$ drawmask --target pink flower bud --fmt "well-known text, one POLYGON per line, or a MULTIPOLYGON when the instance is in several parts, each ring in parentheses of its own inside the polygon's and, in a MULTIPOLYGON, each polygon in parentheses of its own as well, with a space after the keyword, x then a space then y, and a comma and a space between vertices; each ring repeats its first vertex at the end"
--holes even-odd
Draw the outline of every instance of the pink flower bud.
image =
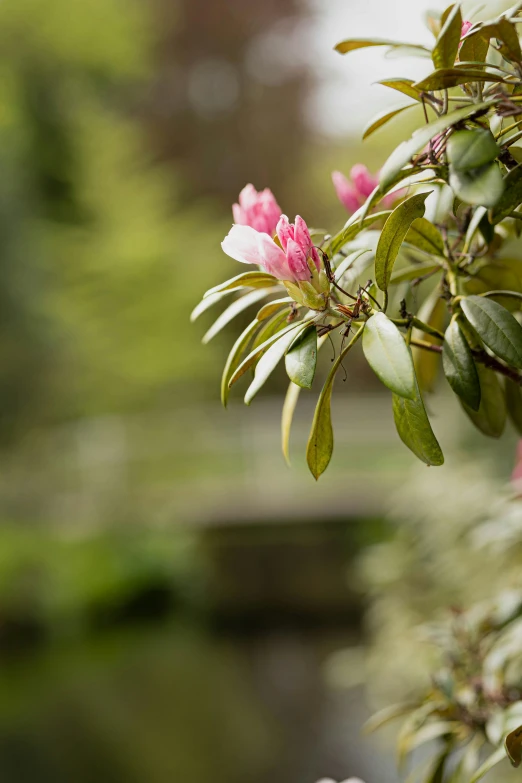
POLYGON ((473 23, 469 21, 465 20, 462 22, 461 33, 461 40, 473 26, 473 23))
POLYGON ((288 242, 289 240, 294 238, 294 226, 290 224, 287 215, 281 215, 277 224, 276 229, 277 236, 281 244, 282 248, 286 251, 288 242))
POLYGON ((293 280, 300 281, 310 280, 311 274, 307 262, 307 255, 299 244, 293 239, 289 239, 287 245, 286 253, 289 267, 293 275, 293 280))
POLYGON ((259 231, 273 236, 278 221, 281 214, 281 210, 271 190, 267 188, 262 191, 258 192, 252 184, 247 184, 239 194, 239 203, 234 204, 232 208, 234 220, 235 224, 249 226, 259 231))
POLYGON ((360 203, 358 194, 354 187, 345 176, 345 175, 338 171, 334 171, 332 174, 332 179, 337 196, 349 214, 356 212, 360 208, 360 203))
POLYGON ((357 164, 352 167, 350 174, 355 189, 363 201, 370 195, 378 184, 378 177, 371 175, 367 167, 362 164, 357 164))

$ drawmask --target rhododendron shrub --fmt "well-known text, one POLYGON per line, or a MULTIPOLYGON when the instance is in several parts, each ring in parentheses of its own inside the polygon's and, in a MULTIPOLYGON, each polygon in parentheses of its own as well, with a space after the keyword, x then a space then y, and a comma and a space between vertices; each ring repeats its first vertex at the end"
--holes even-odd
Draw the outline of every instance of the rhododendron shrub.
POLYGON ((370 39, 347 39, 335 46, 341 55, 366 47, 386 47, 433 60, 433 71, 419 82, 386 74, 382 84, 403 96, 401 107, 381 113, 363 132, 366 138, 399 113, 418 107, 419 128, 390 153, 376 174, 357 164, 348 175, 333 172, 333 185, 349 216, 344 226, 327 232, 312 230, 314 215, 287 219, 269 188, 259 192, 247 184, 233 208, 234 225, 221 245, 226 254, 250 268, 208 291, 193 313, 194 319, 211 306, 228 301, 228 306, 203 338, 206 342, 240 313, 250 308, 254 318, 236 339, 223 372, 221 394, 224 405, 238 380, 250 378, 244 401, 249 404, 279 364, 284 365, 290 383, 283 411, 283 451, 287 457, 291 421, 301 390, 317 389, 319 393, 307 448, 307 462, 317 479, 330 463, 334 444, 330 407, 334 379, 341 366, 350 374, 350 353, 360 343, 364 357, 383 385, 391 391, 391 410, 400 438, 413 453, 428 465, 440 466, 445 459, 424 405, 425 394, 432 391, 437 371, 460 401, 463 412, 486 437, 500 438, 508 415, 522 433, 522 328, 520 321, 522 297, 522 56, 518 33, 522 23, 520 4, 496 18, 479 21, 463 19, 458 3, 428 22, 434 38, 433 47, 370 39), (326 339, 338 336, 337 356, 325 378, 317 371, 317 353, 326 339))

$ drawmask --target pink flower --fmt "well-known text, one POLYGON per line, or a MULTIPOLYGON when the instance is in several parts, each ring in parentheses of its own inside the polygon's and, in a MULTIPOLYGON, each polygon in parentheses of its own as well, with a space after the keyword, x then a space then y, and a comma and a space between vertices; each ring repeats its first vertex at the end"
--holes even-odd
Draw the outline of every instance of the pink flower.
POLYGON ((278 204, 271 190, 267 188, 258 192, 252 184, 247 184, 239 194, 239 203, 235 203, 232 208, 235 223, 239 225, 250 226, 258 231, 273 235, 278 221, 282 211, 278 204))
MULTIPOLYGON (((371 175, 367 167, 362 164, 355 164, 350 171, 351 181, 345 175, 338 171, 332 172, 332 180, 338 197, 341 202, 350 215, 359 209, 378 184, 378 175, 371 175)), ((403 195, 399 191, 393 194, 389 194, 382 199, 382 205, 386 208, 403 195)))
POLYGON ((469 21, 465 20, 462 22, 461 33, 461 40, 473 26, 473 23, 469 21))
POLYGON ((321 267, 318 251, 313 247, 306 223, 300 216, 296 217, 295 224, 290 224, 286 215, 281 215, 276 228, 280 246, 265 232, 260 232, 250 226, 234 224, 222 244, 223 251, 239 262, 259 265, 266 271, 279 279, 294 282, 311 280, 312 272, 307 261, 311 258, 319 273, 321 267))

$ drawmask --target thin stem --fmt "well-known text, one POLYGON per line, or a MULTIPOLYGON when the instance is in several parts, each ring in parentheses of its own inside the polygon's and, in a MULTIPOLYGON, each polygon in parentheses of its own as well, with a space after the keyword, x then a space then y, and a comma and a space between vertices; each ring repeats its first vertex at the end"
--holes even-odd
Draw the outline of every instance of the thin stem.
POLYGON ((522 377, 518 371, 503 364, 497 359, 493 357, 483 350, 472 350, 475 360, 487 367, 512 380, 519 385, 522 385, 522 377))
POLYGON ((438 353, 442 353, 442 347, 428 342, 423 340, 411 339, 410 341, 410 345, 429 351, 438 353))

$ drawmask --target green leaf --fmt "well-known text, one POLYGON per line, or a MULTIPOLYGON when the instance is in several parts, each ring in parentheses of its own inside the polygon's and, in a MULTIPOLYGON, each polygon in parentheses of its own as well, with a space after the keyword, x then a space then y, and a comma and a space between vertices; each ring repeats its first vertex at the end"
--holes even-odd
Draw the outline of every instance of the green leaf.
POLYGON ((376 282, 381 291, 386 291, 389 285, 393 267, 401 245, 413 221, 424 215, 425 208, 424 203, 429 193, 420 193, 412 196, 399 204, 387 219, 380 235, 376 251, 375 266, 376 282))
POLYGON ((482 221, 487 216, 487 209, 484 207, 479 207, 474 211, 466 233, 465 241, 463 249, 463 253, 468 253, 472 240, 482 221))
MULTIPOLYGON (((441 363, 441 353, 425 350, 416 346, 412 346, 412 353, 417 381, 421 391, 433 391, 438 377, 441 363)), ((439 289, 435 289, 424 301, 418 313, 419 320, 438 331, 443 332, 447 316, 446 304, 440 296, 439 289)), ((440 345, 441 339, 414 327, 412 334, 413 339, 420 339, 431 344, 440 345)))
POLYGON ((265 320, 276 313, 277 311, 281 309, 283 305, 286 305, 295 301, 290 297, 284 297, 272 301, 266 304, 261 308, 257 314, 256 319, 259 321, 265 320))
POLYGON ((504 179, 504 190, 502 196, 493 209, 490 217, 492 224, 498 224, 522 203, 522 165, 510 171, 504 179))
POLYGON ((290 466, 289 445, 291 426, 295 410, 302 387, 290 382, 285 398, 282 411, 281 429, 282 445, 282 450, 286 463, 290 466))
POLYGON ((204 295, 204 299, 216 293, 231 290, 242 287, 262 288, 264 287, 273 286, 279 282, 274 276, 267 273, 256 270, 243 273, 227 281, 208 290, 204 295))
POLYGON ((506 405, 502 388, 496 373, 477 362, 476 367, 479 379, 481 391, 481 401, 478 411, 474 411, 464 403, 462 403, 463 408, 472 422, 484 435, 494 438, 500 438, 504 430, 506 418, 506 405))
POLYGON ((522 391, 520 385, 514 381, 506 377, 505 382, 505 392, 507 411, 511 421, 520 435, 522 436, 522 391))
POLYGON ((405 241, 430 254, 437 256, 444 256, 444 243, 440 232, 430 221, 423 217, 419 217, 413 221, 405 237, 405 241))
MULTIPOLYGON (((266 351, 259 360, 256 366, 254 378, 245 395, 245 404, 249 405, 283 357, 288 349, 295 339, 296 335, 291 331, 283 330, 276 335, 277 339, 266 351)), ((301 324, 301 329, 306 329, 306 325, 301 324)))
POLYGON ((378 129, 384 125, 390 120, 407 109, 418 105, 416 104, 408 104, 391 110, 387 109, 381 112, 368 123, 364 129, 362 137, 363 140, 367 138, 378 129))
POLYGON ((492 299, 478 296, 469 296, 460 301, 461 307, 467 319, 486 346, 509 365, 522 370, 522 327, 510 312, 492 299))
POLYGON ((516 62, 520 62, 521 56, 520 44, 515 26, 508 19, 501 17, 499 20, 493 23, 483 25, 480 29, 481 34, 489 39, 496 38, 502 42, 500 49, 501 55, 508 59, 516 62))
POLYGON ((297 336, 285 356, 285 363, 287 374, 290 380, 302 388, 311 388, 315 374, 317 359, 317 331, 315 325, 311 325, 297 336))
POLYGON ((413 80, 404 78, 392 78, 379 81, 377 83, 395 90, 404 94, 418 101, 421 101, 420 92, 412 85, 414 84, 413 80))
POLYGON ((230 387, 236 383, 242 375, 256 363, 259 358, 276 340, 280 339, 283 335, 300 327, 302 328, 304 324, 302 321, 289 325, 269 338, 263 343, 252 350, 231 375, 228 384, 230 387))
POLYGON ((333 256, 348 242, 354 239, 359 233, 379 220, 387 218, 391 214, 391 210, 385 210, 368 216, 362 221, 356 220, 349 220, 341 232, 340 232, 331 239, 327 248, 328 252, 333 256))
POLYGON ((466 171, 457 171, 450 167, 449 184, 457 197, 467 204, 491 208, 498 204, 504 192, 504 180, 497 163, 493 162, 479 168, 466 171))
POLYGON ((455 4, 445 20, 437 39, 432 54, 432 58, 435 68, 450 68, 454 64, 457 54, 460 41, 462 25, 462 17, 460 4, 455 4))
POLYGON ((478 411, 480 404, 481 393, 478 375, 474 360, 469 346, 456 320, 452 320, 445 334, 442 357, 444 373, 453 391, 474 411, 478 411))
POLYGON ((318 399, 307 447, 307 463, 313 476, 317 480, 327 468, 332 456, 334 442, 331 418, 331 398, 335 376, 345 356, 361 336, 365 327, 361 327, 353 336, 348 344, 340 353, 333 364, 318 399))
POLYGON ((372 733, 385 725, 391 721, 408 714, 419 705, 412 702, 404 702, 384 707, 374 714, 366 721, 363 727, 363 733, 366 734, 372 733))
POLYGON ((485 775, 497 764, 506 758, 506 752, 503 746, 501 746, 494 751, 483 763, 476 771, 468 783, 476 783, 485 775))
POLYGON ((202 339, 203 344, 207 344, 212 339, 237 316, 246 309, 267 296, 274 291, 268 289, 250 291, 234 301, 231 305, 224 310, 205 334, 202 339))
POLYGON ((422 461, 429 465, 438 466, 444 464, 444 457, 433 431, 426 413, 420 392, 416 384, 416 396, 414 400, 407 399, 396 394, 392 394, 392 401, 395 424, 399 435, 404 444, 422 461))
POLYGON ((505 750, 513 767, 519 767, 522 760, 522 726, 519 726, 508 734, 505 739, 505 750))
POLYGON ((259 327, 259 322, 256 320, 249 324, 236 341, 233 346, 228 357, 223 371, 221 383, 221 402, 226 409, 230 391, 229 384, 230 379, 240 363, 241 358, 257 328, 259 327))
POLYGON ((467 171, 478 168, 495 160, 500 153, 500 149, 489 129, 478 128, 473 130, 459 130, 451 134, 446 146, 447 160, 454 170, 467 171))
POLYGON ((413 85, 420 91, 424 92, 447 89, 460 85, 475 82, 503 82, 505 78, 497 73, 493 73, 479 68, 470 68, 457 67, 453 68, 445 68, 433 72, 423 79, 413 85))
POLYGON ((410 351, 397 327, 392 323, 384 313, 380 312, 373 315, 366 323, 362 341, 363 352, 370 366, 385 386, 400 396, 412 399, 416 398, 416 384, 413 363, 410 351))
POLYGON ((372 263, 373 255, 371 249, 362 249, 349 254, 346 258, 343 259, 335 269, 334 276, 337 283, 341 282, 346 274, 350 279, 355 279, 372 263))
POLYGON ((404 46, 416 50, 423 53, 430 52, 428 48, 421 45, 399 42, 386 39, 347 39, 337 44, 334 48, 339 53, 344 54, 363 48, 379 46, 400 47, 404 46))
POLYGON ((481 62, 485 62, 489 47, 489 38, 479 31, 464 38, 459 53, 459 59, 462 61, 481 62))
POLYGON ((396 183, 398 174, 414 155, 422 150, 435 136, 453 125, 474 115, 483 113, 495 104, 495 99, 481 103, 468 105, 438 118, 415 132, 409 140, 401 143, 389 157, 380 172, 380 190, 382 191, 396 183))
POLYGON ((201 300, 191 313, 189 321, 194 322, 205 312, 222 299, 230 295, 234 291, 230 290, 216 293, 201 300))

